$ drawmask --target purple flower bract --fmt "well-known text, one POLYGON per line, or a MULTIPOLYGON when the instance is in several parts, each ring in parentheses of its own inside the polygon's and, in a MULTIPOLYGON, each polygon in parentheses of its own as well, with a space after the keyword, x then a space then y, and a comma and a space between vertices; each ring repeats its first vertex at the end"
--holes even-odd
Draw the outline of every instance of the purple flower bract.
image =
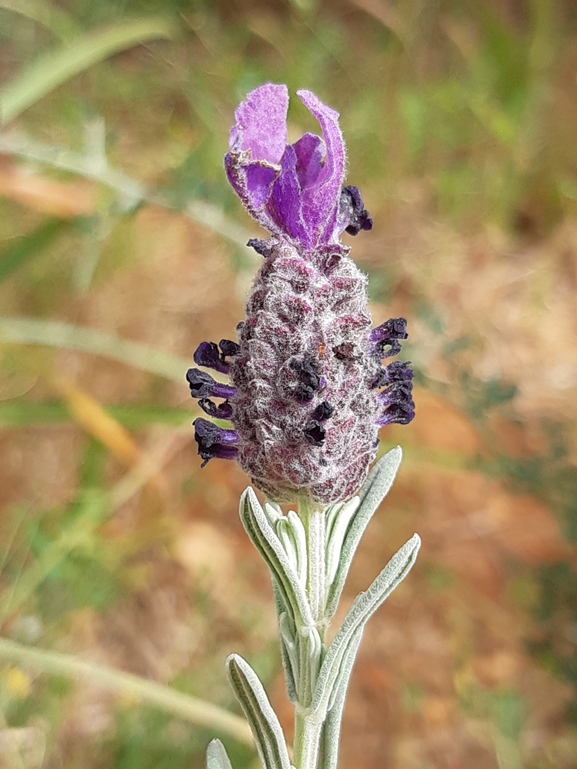
POLYGON ((288 89, 283 85, 266 84, 250 93, 235 113, 236 122, 230 133, 229 150, 225 158, 225 167, 228 178, 247 210, 255 220, 271 233, 296 240, 307 248, 338 241, 340 235, 349 224, 348 200, 341 206, 346 157, 345 147, 338 120, 339 114, 325 105, 310 91, 303 90, 296 92, 303 103, 320 124, 323 137, 307 133, 292 145, 287 145, 287 115, 289 102, 288 89))
POLYGON ((362 483, 377 452, 379 427, 393 422, 406 424, 414 417, 411 368, 398 360, 383 367, 382 360, 397 354, 407 336, 405 319, 392 319, 372 330, 366 290, 367 280, 349 256, 350 249, 339 241, 343 232, 353 235, 373 227, 357 187, 344 186, 345 148, 336 113, 309 91, 298 91, 298 97, 319 122, 323 137, 307 133, 293 144, 287 145, 288 89, 283 85, 266 84, 250 93, 236 111, 225 166, 228 179, 251 216, 270 233, 269 239, 248 242, 264 259, 247 300, 245 321, 238 326, 238 341, 202 342, 194 356, 196 364, 230 376, 232 385, 223 384, 197 368, 186 374, 192 393, 208 416, 232 421, 234 429, 224 429, 202 418, 195 421, 195 435, 204 463, 213 458, 236 458, 255 484, 274 500, 287 503, 305 497, 323 505, 349 499, 362 483), (215 405, 213 397, 224 401, 215 405))

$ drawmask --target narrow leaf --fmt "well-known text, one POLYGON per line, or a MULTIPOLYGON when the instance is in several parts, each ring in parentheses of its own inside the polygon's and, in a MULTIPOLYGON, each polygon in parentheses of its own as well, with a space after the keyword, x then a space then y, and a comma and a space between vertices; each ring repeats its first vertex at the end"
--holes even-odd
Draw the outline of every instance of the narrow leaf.
POLYGON ((306 539, 306 534, 301 519, 295 511, 290 510, 287 515, 288 521, 293 531, 297 563, 297 570, 302 586, 306 586, 308 563, 308 557, 306 539))
POLYGON ((338 758, 342 721, 346 697, 352 672, 362 637, 364 628, 360 628, 352 639, 340 670, 338 683, 336 689, 333 703, 327 715, 323 733, 323 748, 324 756, 323 769, 338 769, 338 758))
POLYGON ((296 683, 299 678, 298 653, 294 634, 289 631, 290 619, 287 613, 284 612, 279 615, 279 627, 281 656, 283 667, 285 674, 285 681, 288 698, 293 704, 297 702, 297 687, 296 683))
POLYGON ((253 490, 249 487, 244 492, 240 501, 240 517, 247 534, 255 546, 263 556, 276 582, 285 602, 292 607, 293 617, 297 612, 301 616, 303 623, 307 625, 314 624, 309 604, 297 574, 286 553, 277 535, 271 526, 253 490))
POLYGON ((399 446, 390 451, 379 460, 373 469, 359 494, 360 504, 345 536, 336 575, 329 591, 326 614, 328 620, 334 615, 356 550, 364 532, 372 517, 391 487, 402 459, 402 452, 399 446))
POLYGON ((327 538, 326 551, 326 580, 329 588, 335 578, 341 558, 341 553, 345 535, 358 508, 360 501, 358 497, 354 497, 347 503, 339 506, 338 514, 334 516, 329 534, 327 538))
POLYGON ((247 662, 238 655, 229 655, 226 663, 230 682, 250 725, 263 769, 291 769, 286 743, 282 729, 259 678, 247 662))
POLYGON ((209 744, 207 748, 206 759, 206 769, 232 769, 232 767, 225 748, 221 741, 217 739, 213 739, 209 744))
POLYGON ((366 591, 357 596, 327 652, 319 676, 310 712, 325 714, 331 701, 334 697, 335 688, 338 684, 339 672, 344 659, 358 630, 364 627, 367 621, 383 602, 406 576, 414 564, 421 542, 416 533, 393 557, 366 591))
POLYGON ((33 231, 17 239, 14 244, 3 251, 0 255, 0 283, 21 267, 28 263, 38 256, 64 231, 70 227, 69 223, 57 218, 50 218, 33 231))
POLYGON ((4 125, 13 119, 26 109, 72 77, 87 69, 94 64, 120 51, 151 39, 160 38, 169 38, 172 33, 171 25, 165 20, 158 18, 149 18, 127 22, 81 36, 66 45, 39 57, 3 89, 0 99, 0 124, 4 125))

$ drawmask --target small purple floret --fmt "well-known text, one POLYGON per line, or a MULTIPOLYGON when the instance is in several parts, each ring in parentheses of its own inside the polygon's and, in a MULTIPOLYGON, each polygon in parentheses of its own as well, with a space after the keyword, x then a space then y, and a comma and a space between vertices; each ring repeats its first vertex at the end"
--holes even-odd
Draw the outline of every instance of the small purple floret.
POLYGON ((192 397, 197 398, 207 398, 211 396, 226 399, 234 397, 236 392, 235 388, 218 382, 205 372, 192 368, 187 371, 186 377, 190 388, 192 397))
POLYGON ((228 364, 224 363, 221 358, 218 346, 213 342, 201 342, 194 354, 193 357, 195 363, 200 366, 211 368, 221 373, 228 373, 228 364))
POLYGON ((239 437, 236 431, 228 429, 221 428, 209 421, 199 417, 194 421, 195 432, 198 437, 202 440, 203 444, 208 447, 214 444, 233 445, 238 443, 239 437))
POLYGON ((319 405, 314 411, 311 418, 315 421, 320 422, 324 421, 330 418, 333 414, 335 410, 327 401, 322 401, 319 405))
POLYGON ((386 344, 390 343, 391 340, 406 339, 408 336, 406 329, 407 329, 407 321, 403 318, 392 318, 372 330, 369 338, 371 342, 382 342, 386 344))
POLYGON ((347 186, 342 189, 341 195, 339 215, 343 221, 348 221, 345 231, 349 234, 355 236, 361 231, 370 231, 373 226, 373 221, 370 217, 369 212, 365 209, 360 192, 356 186, 347 186))
POLYGON ((379 370, 375 378, 370 385, 372 389, 377 389, 395 381, 412 381, 414 373, 410 366, 410 362, 393 361, 385 367, 379 370))
POLYGON ((387 408, 378 419, 376 423, 379 426, 387 426, 396 423, 396 424, 405 425, 409 424, 415 416, 415 409, 413 401, 409 403, 394 404, 387 408))
POLYGON ((407 321, 403 318, 394 318, 389 320, 372 330, 369 340, 373 343, 372 354, 381 359, 396 356, 401 350, 401 344, 399 340, 405 340, 408 336, 407 329, 407 321))
POLYGON ((219 343, 219 347, 221 352, 221 361, 226 363, 226 358, 235 356, 239 354, 240 350, 239 345, 235 342, 231 340, 226 339, 222 339, 219 343))
POLYGON ((231 459, 236 459, 238 452, 236 445, 239 440, 238 434, 233 430, 226 430, 218 427, 211 422, 202 418, 197 418, 193 423, 195 430, 195 439, 198 445, 200 457, 204 460, 202 467, 212 458, 231 459))
POLYGON ((229 372, 229 362, 225 359, 238 354, 239 350, 238 343, 224 339, 220 341, 218 346, 213 342, 201 342, 193 356, 194 361, 197 365, 209 368, 225 374, 229 372))
POLYGON ((228 400, 223 403, 217 405, 211 400, 207 398, 203 398, 199 400, 199 405, 205 413, 214 418, 226 420, 231 420, 233 413, 232 406, 228 400))

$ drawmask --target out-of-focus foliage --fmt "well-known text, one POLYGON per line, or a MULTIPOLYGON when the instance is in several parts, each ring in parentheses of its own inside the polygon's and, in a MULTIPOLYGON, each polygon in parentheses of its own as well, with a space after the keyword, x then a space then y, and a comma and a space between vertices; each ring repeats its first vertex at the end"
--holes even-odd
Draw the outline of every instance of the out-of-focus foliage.
MULTIPOLYGON (((406 769, 571 769, 577 754, 577 312, 577 16, 571 0, 459 0, 222 1, 0 0, 0 79, 4 101, 0 150, 0 635, 23 648, 61 652, 61 668, 41 656, 32 664, 0 641, 0 765, 14 769, 182 769, 202 766, 204 745, 218 732, 237 767, 255 759, 233 726, 200 726, 181 701, 160 707, 161 693, 139 694, 123 679, 106 686, 99 671, 120 669, 201 699, 234 711, 222 668, 225 655, 234 649, 248 658, 268 685, 275 707, 289 730, 269 584, 237 521, 238 496, 247 481, 233 464, 212 462, 200 473, 190 423, 195 413, 183 378, 189 358, 200 340, 232 337, 257 260, 242 244, 256 233, 225 183, 222 162, 234 108, 247 91, 266 80, 311 89, 340 111, 349 150, 349 182, 360 186, 376 227, 350 244, 370 278, 375 320, 401 314, 409 319, 411 357, 418 373, 417 418, 408 428, 382 430, 383 445, 402 443, 406 457, 394 490, 373 524, 350 578, 349 597, 355 594, 415 529, 425 541, 416 570, 373 621, 365 636, 345 715, 342 767, 406 769), (75 684, 73 663, 78 655, 98 672, 75 684)), ((315 126, 294 99, 289 122, 295 134, 315 126)))

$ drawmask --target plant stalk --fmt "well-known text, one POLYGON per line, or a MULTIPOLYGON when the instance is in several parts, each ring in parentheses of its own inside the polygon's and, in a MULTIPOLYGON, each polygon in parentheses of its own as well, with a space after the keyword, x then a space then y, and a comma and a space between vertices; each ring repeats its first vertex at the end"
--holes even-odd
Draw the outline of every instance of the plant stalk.
POLYGON ((318 769, 320 741, 324 722, 317 715, 312 716, 309 711, 318 673, 326 650, 324 641, 326 629, 325 615, 326 605, 326 517, 324 509, 315 507, 307 500, 300 500, 299 513, 306 532, 307 558, 307 576, 306 591, 315 624, 313 628, 304 627, 298 628, 300 648, 300 660, 299 701, 295 715, 294 762, 296 769, 318 769))

